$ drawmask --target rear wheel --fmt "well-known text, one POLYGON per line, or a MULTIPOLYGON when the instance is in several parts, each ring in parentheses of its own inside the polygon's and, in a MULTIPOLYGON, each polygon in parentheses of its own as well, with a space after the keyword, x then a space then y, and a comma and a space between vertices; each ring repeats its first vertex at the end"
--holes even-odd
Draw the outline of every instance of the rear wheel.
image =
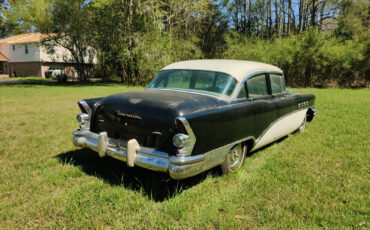
POLYGON ((244 145, 241 143, 239 143, 231 148, 229 151, 225 160, 221 165, 222 173, 225 174, 236 171, 237 170, 241 167, 245 158, 246 153, 247 149, 246 145, 244 145))

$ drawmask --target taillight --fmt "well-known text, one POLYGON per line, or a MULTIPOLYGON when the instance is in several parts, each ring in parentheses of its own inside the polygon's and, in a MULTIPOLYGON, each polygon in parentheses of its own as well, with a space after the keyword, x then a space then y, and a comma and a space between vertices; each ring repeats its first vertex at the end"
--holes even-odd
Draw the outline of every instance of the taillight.
POLYGON ((177 148, 176 152, 178 157, 183 157, 190 156, 192 152, 195 142, 195 136, 187 120, 183 117, 177 117, 175 121, 177 130, 177 134, 174 135, 173 140, 173 145, 177 148))
POLYGON ((81 111, 84 113, 91 115, 92 110, 89 105, 88 105, 86 101, 82 100, 80 100, 79 102, 78 100, 78 105, 81 111))
POLYGON ((89 115, 85 113, 81 113, 79 114, 78 114, 76 119, 78 123, 85 124, 89 123, 90 119, 89 115))
POLYGON ((179 119, 176 119, 176 123, 177 131, 178 133, 187 134, 188 134, 188 133, 183 122, 179 119))
POLYGON ((81 111, 86 114, 88 113, 84 107, 82 106, 83 105, 78 102, 78 105, 81 111))
POLYGON ((173 142, 174 146, 178 148, 182 148, 186 146, 186 143, 189 138, 189 136, 181 133, 176 134, 173 138, 173 142))
POLYGON ((83 131, 90 130, 90 120, 92 112, 91 108, 90 107, 87 103, 86 101, 82 100, 80 101, 78 101, 78 105, 82 113, 78 114, 77 117, 77 122, 80 123, 80 130, 83 131))

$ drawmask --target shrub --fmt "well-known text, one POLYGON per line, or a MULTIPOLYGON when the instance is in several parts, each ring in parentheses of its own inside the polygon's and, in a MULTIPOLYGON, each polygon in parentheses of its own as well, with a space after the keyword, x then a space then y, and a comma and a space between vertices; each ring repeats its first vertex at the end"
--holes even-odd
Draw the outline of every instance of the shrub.
POLYGON ((327 87, 331 86, 352 87, 363 87, 369 85, 369 79, 366 79, 369 68, 367 64, 369 59, 369 42, 364 42, 361 38, 343 41, 343 39, 332 36, 326 36, 314 28, 300 34, 285 38, 276 39, 272 41, 253 38, 247 38, 235 32, 230 32, 225 38, 227 45, 226 51, 222 54, 223 58, 247 60, 257 61, 269 63, 280 67, 284 71, 287 84, 291 86, 311 87, 327 87))
POLYGON ((66 83, 68 78, 67 75, 63 74, 60 74, 56 75, 57 84, 58 83, 62 83, 60 84, 66 83))

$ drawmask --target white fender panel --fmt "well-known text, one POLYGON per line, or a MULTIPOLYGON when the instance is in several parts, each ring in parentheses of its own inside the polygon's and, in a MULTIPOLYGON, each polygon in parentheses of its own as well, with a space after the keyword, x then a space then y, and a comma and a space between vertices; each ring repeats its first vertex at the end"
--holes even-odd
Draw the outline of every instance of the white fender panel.
POLYGON ((291 133, 300 127, 306 115, 307 111, 307 109, 302 109, 304 110, 293 111, 295 112, 290 113, 279 118, 270 125, 261 135, 256 141, 256 145, 255 146, 252 150, 253 150, 257 149, 278 139, 291 133))

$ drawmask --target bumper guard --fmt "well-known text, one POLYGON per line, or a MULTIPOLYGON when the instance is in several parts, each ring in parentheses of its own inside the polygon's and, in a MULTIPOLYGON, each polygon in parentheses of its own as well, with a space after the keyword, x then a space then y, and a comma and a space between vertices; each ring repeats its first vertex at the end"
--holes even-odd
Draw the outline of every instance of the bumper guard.
POLYGON ((148 169, 155 171, 166 172, 174 179, 183 179, 197 174, 204 171, 205 155, 203 154, 194 156, 184 157, 169 156, 169 154, 164 152, 158 151, 154 149, 140 146, 135 139, 129 140, 127 147, 113 145, 110 141, 106 132, 102 132, 98 134, 88 131, 75 130, 73 133, 74 136, 73 141, 74 145, 78 147, 87 147, 97 152, 101 158, 108 155, 119 160, 126 162, 128 166, 132 166, 136 165, 148 169))

